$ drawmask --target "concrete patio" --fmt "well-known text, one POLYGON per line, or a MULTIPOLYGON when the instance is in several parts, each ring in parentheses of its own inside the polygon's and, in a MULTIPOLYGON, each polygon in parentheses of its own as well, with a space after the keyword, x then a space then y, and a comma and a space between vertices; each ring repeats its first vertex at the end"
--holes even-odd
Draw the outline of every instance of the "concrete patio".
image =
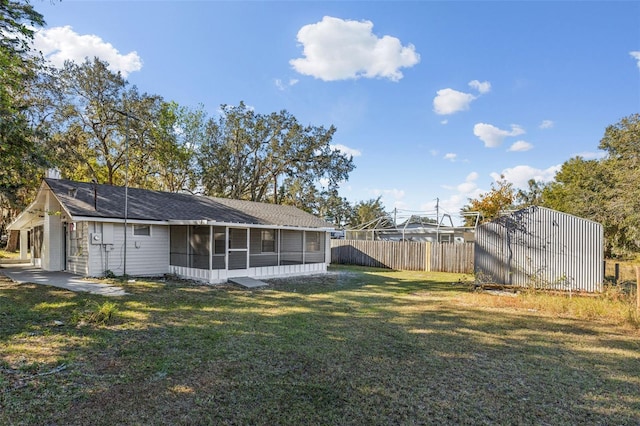
POLYGON ((127 294, 123 289, 119 287, 98 282, 93 280, 69 273, 60 271, 45 271, 30 264, 12 264, 2 263, 0 266, 0 273, 6 276, 15 282, 22 283, 30 283, 46 285, 65 289, 76 292, 86 292, 106 296, 122 296, 127 294))

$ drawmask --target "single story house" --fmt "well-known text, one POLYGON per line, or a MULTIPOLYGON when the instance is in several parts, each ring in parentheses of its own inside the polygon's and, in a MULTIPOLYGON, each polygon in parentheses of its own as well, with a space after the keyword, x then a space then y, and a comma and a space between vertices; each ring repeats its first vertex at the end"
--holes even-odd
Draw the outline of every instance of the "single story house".
POLYGON ((9 226, 9 230, 19 230, 21 257, 48 271, 66 271, 86 276, 124 275, 139 276, 155 276, 170 274, 211 283, 222 283, 234 277, 268 278, 326 272, 330 259, 330 237, 333 227, 325 221, 295 207, 289 206, 140 189, 58 179, 45 178, 34 200, 9 226))
POLYGON ((475 237, 474 263, 476 280, 484 284, 491 283, 519 287, 529 287, 570 291, 601 292, 604 278, 603 263, 603 228, 601 224, 565 213, 538 206, 532 206, 505 214, 491 221, 477 226, 475 237))

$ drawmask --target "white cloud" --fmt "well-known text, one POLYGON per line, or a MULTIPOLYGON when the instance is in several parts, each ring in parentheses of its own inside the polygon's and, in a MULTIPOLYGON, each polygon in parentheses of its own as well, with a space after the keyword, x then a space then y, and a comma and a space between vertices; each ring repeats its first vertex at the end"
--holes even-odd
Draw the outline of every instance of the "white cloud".
MULTIPOLYGON (((478 187, 477 182, 476 182, 479 176, 477 172, 473 172, 466 176, 465 181, 454 186, 446 186, 443 188, 456 192, 448 198, 440 201, 440 206, 444 212, 448 212, 453 215, 457 215, 465 204, 467 204, 469 198, 470 199, 477 198, 482 192, 478 187)), ((457 220, 455 216, 453 220, 457 220)))
POLYGON ((632 51, 628 53, 630 54, 630 56, 637 60, 637 65, 640 70, 640 51, 632 51))
POLYGON ((495 172, 490 174, 494 180, 499 180, 502 175, 509 182, 513 183, 514 187, 524 189, 528 188, 528 182, 531 178, 541 182, 548 182, 553 180, 556 173, 560 170, 561 165, 552 166, 546 169, 539 169, 525 165, 521 165, 511 168, 506 168, 499 173, 495 172))
POLYGON ((510 131, 500 129, 490 124, 482 123, 477 123, 474 127, 474 135, 484 142, 485 147, 491 147, 491 148, 500 146, 505 138, 511 136, 516 136, 524 134, 526 132, 519 126, 512 123, 510 131))
POLYGON ((434 113, 441 115, 449 115, 461 111, 468 110, 471 102, 477 98, 474 95, 454 90, 454 89, 449 88, 437 90, 437 94, 433 101, 434 113))
MULTIPOLYGON (((464 194, 458 193, 452 195, 448 198, 440 201, 440 206, 443 211, 453 215, 458 214, 464 205, 468 202, 468 198, 475 198, 475 196, 470 195, 468 196, 464 194)), ((454 222, 454 225, 459 225, 459 224, 455 217, 456 222, 454 222)), ((444 223, 449 224, 443 217, 444 223)))
POLYGON ((443 185, 443 188, 457 192, 461 195, 469 196, 476 193, 478 187, 475 181, 477 180, 479 176, 477 172, 472 172, 466 177, 464 182, 461 183, 454 186, 448 185, 443 185))
POLYGON ((398 81, 403 78, 401 68, 412 67, 420 61, 420 55, 415 51, 415 47, 411 44, 403 46, 398 38, 386 35, 380 38, 372 33, 373 23, 369 21, 354 21, 325 16, 320 22, 303 26, 297 34, 297 40, 303 47, 303 58, 291 59, 290 63, 297 72, 327 81, 331 81, 361 78, 387 78, 393 81, 398 81))
MULTIPOLYGON (((452 114, 469 109, 471 102, 478 98, 472 94, 459 91, 450 88, 446 88, 437 91, 436 96, 433 101, 434 113, 441 115, 447 115, 452 114)), ((489 81, 481 82, 477 80, 474 80, 468 83, 469 86, 477 90, 481 95, 489 92, 491 88, 491 85, 489 81)), ((443 120, 440 124, 447 124, 447 120, 443 120)))
POLYGON ((468 85, 473 88, 477 90, 480 94, 484 94, 488 93, 491 89, 491 83, 487 81, 481 82, 477 80, 474 80, 470 82, 469 81, 468 85))
POLYGON ((132 72, 142 70, 142 61, 138 54, 134 51, 123 56, 114 46, 95 35, 81 35, 74 32, 71 26, 63 26, 37 31, 34 36, 34 47, 41 52, 55 67, 61 68, 66 60, 81 64, 87 58, 91 59, 96 57, 109 63, 109 69, 114 72, 120 72, 125 78, 132 72))
POLYGON ((338 151, 349 156, 358 157, 362 155, 361 151, 356 149, 351 148, 341 144, 337 144, 333 145, 330 145, 330 148, 334 150, 338 151))
POLYGON ((438 156, 439 152, 438 150, 432 149, 431 151, 430 149, 430 154, 433 156, 438 156))
POLYGON ((531 150, 534 146, 532 144, 523 140, 519 140, 512 144, 508 150, 508 151, 517 152, 523 152, 531 150))
POLYGON ((540 129, 549 129, 554 127, 555 123, 551 120, 543 120, 539 126, 540 129))
POLYGON ((446 153, 443 158, 446 160, 449 160, 453 162, 456 160, 457 156, 457 154, 453 153, 446 153))
POLYGON ((280 79, 276 79, 275 78, 274 83, 279 90, 282 91, 286 90, 289 87, 293 86, 299 82, 299 80, 297 79, 289 79, 289 81, 288 82, 284 82, 280 79))

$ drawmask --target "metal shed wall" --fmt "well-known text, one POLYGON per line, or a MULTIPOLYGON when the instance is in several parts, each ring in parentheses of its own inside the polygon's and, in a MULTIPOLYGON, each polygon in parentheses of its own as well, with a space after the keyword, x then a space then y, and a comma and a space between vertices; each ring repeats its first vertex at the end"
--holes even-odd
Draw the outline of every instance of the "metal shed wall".
POLYGON ((542 207, 532 206, 501 217, 491 222, 480 225, 476 231, 475 251, 474 258, 476 279, 481 282, 515 286, 593 292, 601 291, 604 277, 603 264, 603 227, 598 223, 542 207))

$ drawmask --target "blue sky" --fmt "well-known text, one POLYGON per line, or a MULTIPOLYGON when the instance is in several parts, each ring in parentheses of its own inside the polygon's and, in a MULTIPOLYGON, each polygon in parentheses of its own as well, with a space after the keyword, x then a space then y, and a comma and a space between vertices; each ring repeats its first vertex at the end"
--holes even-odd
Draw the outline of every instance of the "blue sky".
POLYGON ((339 192, 353 202, 380 197, 388 210, 434 213, 437 199, 441 211, 455 216, 468 199, 490 189, 491 183, 502 174, 517 187, 526 187, 527 179, 550 180, 563 162, 576 155, 594 159, 603 154, 596 149, 606 127, 640 110, 640 2, 550 1, 522 2, 357 1, 353 2, 259 1, 67 1, 33 3, 48 24, 36 37, 36 45, 54 64, 96 56, 112 64, 143 92, 154 93, 189 107, 202 106, 213 117, 221 104, 238 105, 241 100, 261 114, 285 109, 306 124, 338 127, 332 144, 353 156, 356 168, 339 192))

